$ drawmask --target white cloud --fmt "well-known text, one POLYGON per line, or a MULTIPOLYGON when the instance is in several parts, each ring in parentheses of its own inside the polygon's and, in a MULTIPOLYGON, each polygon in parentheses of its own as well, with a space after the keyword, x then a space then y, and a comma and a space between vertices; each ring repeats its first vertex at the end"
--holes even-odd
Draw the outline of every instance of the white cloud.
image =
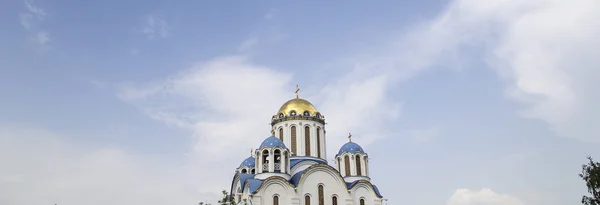
POLYGON ((405 135, 411 138, 417 143, 425 143, 433 141, 433 140, 441 134, 441 129, 438 127, 432 126, 434 127, 430 127, 423 129, 416 129, 406 130, 405 135))
POLYGON ((258 145, 260 141, 270 135, 269 123, 272 116, 283 102, 293 96, 292 88, 289 84, 292 74, 279 72, 263 66, 251 63, 243 57, 230 57, 218 58, 198 65, 182 72, 173 77, 150 86, 137 88, 131 87, 125 87, 120 94, 121 98, 139 106, 150 116, 165 123, 192 131, 196 140, 196 151, 225 157, 229 154, 235 154, 241 161, 249 149, 258 145), (232 150, 234 147, 236 151, 232 153, 223 153, 223 150, 232 150))
POLYGON ((50 38, 48 33, 41 31, 43 32, 38 32, 36 36, 37 42, 42 45, 44 45, 50 42, 50 38))
POLYGON ((411 53, 398 52, 398 59, 405 60, 417 68, 434 64, 450 67, 456 66, 456 62, 450 62, 456 54, 464 58, 475 59, 484 58, 489 67, 494 68, 508 83, 507 96, 527 106, 521 113, 524 117, 539 119, 548 123, 560 136, 575 138, 586 141, 600 141, 600 129, 597 125, 600 121, 600 110, 593 107, 600 102, 600 94, 594 88, 598 86, 594 79, 600 77, 600 61, 597 57, 600 53, 597 48, 600 44, 600 40, 594 36, 600 35, 600 13, 596 12, 600 7, 600 2, 593 0, 581 0, 571 1, 549 0, 520 1, 504 0, 485 1, 471 0, 460 0, 452 3, 436 18, 425 24, 421 24, 411 33, 405 37, 401 44, 411 53))
POLYGON ((21 25, 33 36, 30 37, 35 44, 42 46, 47 45, 51 41, 49 33, 40 29, 40 26, 44 20, 47 14, 43 9, 28 1, 24 1, 25 6, 28 11, 19 13, 19 17, 21 25))
POLYGON ((522 201, 515 197, 509 195, 501 194, 497 193, 492 190, 488 188, 484 188, 480 190, 457 189, 451 197, 447 202, 447 205, 525 205, 522 201))
POLYGON ((162 18, 158 16, 147 16, 144 20, 144 26, 141 31, 144 34, 150 39, 159 38, 164 38, 168 36, 169 34, 170 28, 166 21, 162 18))
MULTIPOLYGON (((218 58, 201 64, 158 83, 144 86, 124 86, 120 93, 121 99, 135 104, 151 117, 171 125, 192 131, 196 141, 195 150, 225 158, 234 156, 241 160, 248 150, 255 147, 270 134, 270 118, 285 101, 293 97, 293 74, 277 71, 271 68, 254 64, 244 56, 218 58), (222 150, 234 150, 223 154, 222 150)), ((329 84, 322 88, 315 87, 317 95, 300 95, 316 104, 317 108, 323 112, 328 123, 328 147, 330 155, 338 149, 346 138, 348 132, 354 132, 357 140, 366 145, 385 136, 381 124, 384 120, 397 117, 400 105, 390 102, 386 95, 388 82, 384 76, 376 76, 354 81, 344 76, 339 78, 332 77, 329 84)))
POLYGON ((279 10, 277 9, 273 9, 269 10, 264 16, 264 19, 267 20, 271 20, 275 18, 276 18, 276 17, 279 12, 279 10))
POLYGON ((200 200, 217 198, 218 187, 226 188, 226 183, 217 187, 207 176, 220 176, 209 169, 196 165, 194 160, 185 158, 165 160, 133 155, 122 150, 114 148, 99 148, 91 145, 70 143, 62 140, 65 136, 60 136, 50 132, 30 127, 4 126, 0 125, 0 190, 0 204, 87 204, 91 205, 112 204, 116 205, 135 204, 161 205, 166 204, 197 204, 200 200), (175 163, 171 161, 184 161, 184 163, 175 163))

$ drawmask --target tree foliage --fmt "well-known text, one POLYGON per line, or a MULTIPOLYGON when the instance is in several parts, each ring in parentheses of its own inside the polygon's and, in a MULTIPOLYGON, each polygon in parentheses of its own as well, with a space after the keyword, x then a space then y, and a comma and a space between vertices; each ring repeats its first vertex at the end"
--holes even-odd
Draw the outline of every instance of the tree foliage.
POLYGON ((588 164, 582 165, 582 173, 578 175, 586 182, 587 189, 591 196, 583 196, 581 202, 585 205, 600 205, 600 163, 594 162, 591 156, 587 158, 589 160, 588 164))
MULTIPOLYGON (((232 205, 236 204, 235 199, 233 197, 229 197, 229 193, 225 190, 223 190, 222 193, 223 194, 222 199, 218 201, 218 204, 221 205, 232 205)), ((198 205, 212 205, 211 203, 203 202, 199 202, 198 205)))

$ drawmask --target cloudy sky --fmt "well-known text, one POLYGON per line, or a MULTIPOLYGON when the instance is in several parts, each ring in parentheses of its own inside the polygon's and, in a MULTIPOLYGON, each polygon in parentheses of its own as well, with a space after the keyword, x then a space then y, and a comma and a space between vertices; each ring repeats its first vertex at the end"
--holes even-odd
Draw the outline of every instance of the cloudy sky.
POLYGON ((270 133, 269 122, 281 104, 294 96, 295 85, 300 84, 300 96, 309 100, 327 117, 327 156, 330 161, 350 132, 370 155, 372 180, 391 204, 442 205, 554 205, 577 204, 586 192, 585 185, 577 176, 588 155, 600 157, 600 93, 596 90, 600 85, 600 0, 456 0, 351 2, 245 1, 230 3, 219 1, 99 1, 5 0, 0 10, 0 205, 67 205, 196 204, 201 200, 215 200, 221 189, 228 188, 235 167, 270 133))

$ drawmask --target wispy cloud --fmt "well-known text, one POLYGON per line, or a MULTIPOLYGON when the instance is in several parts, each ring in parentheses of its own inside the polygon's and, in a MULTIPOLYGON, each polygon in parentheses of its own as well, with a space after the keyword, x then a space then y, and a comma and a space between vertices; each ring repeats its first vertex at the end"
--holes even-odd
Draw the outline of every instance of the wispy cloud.
POLYGON ((48 33, 41 31, 43 32, 38 32, 36 38, 37 42, 42 45, 44 45, 50 42, 50 38, 48 33))
POLYGON ((370 71, 381 71, 392 75, 411 76, 426 68, 436 65, 447 68, 458 65, 455 57, 469 61, 483 60, 489 68, 494 69, 505 80, 507 87, 506 93, 508 97, 527 106, 519 113, 524 117, 538 119, 548 123, 559 136, 589 141, 600 142, 600 127, 596 126, 600 119, 600 110, 594 107, 600 102, 600 94, 596 90, 596 78, 600 77, 598 50, 600 40, 594 36, 600 35, 600 13, 596 12, 600 7, 600 2, 593 0, 560 1, 546 0, 522 1, 500 0, 492 1, 460 0, 451 3, 436 17, 428 21, 418 24, 387 51, 387 57, 366 61, 370 71), (473 54, 473 48, 477 48, 479 52, 473 54))
POLYGON ((162 17, 154 15, 150 15, 152 16, 147 16, 144 20, 144 25, 141 31, 144 34, 148 37, 148 39, 160 38, 164 38, 168 36, 170 32, 170 28, 168 24, 162 17))
POLYGON ((447 205, 524 205, 524 203, 519 199, 513 196, 502 194, 496 193, 491 189, 487 188, 478 190, 462 189, 457 189, 451 197, 447 202, 447 205))
POLYGON ((19 17, 21 25, 29 32, 33 41, 37 44, 42 46, 47 45, 51 41, 49 33, 41 28, 41 25, 47 15, 47 13, 41 8, 37 6, 32 2, 28 1, 24 1, 24 6, 25 4, 26 11, 19 13, 19 17))

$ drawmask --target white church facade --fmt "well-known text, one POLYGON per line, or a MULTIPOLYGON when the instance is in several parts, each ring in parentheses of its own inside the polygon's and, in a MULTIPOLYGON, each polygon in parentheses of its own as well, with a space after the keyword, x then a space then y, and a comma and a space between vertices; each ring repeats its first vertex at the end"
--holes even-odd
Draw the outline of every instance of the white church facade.
POLYGON ((237 169, 232 181, 229 199, 237 204, 260 205, 381 205, 383 200, 382 196, 376 186, 370 183, 368 155, 359 145, 351 141, 351 134, 348 142, 341 147, 335 156, 335 166, 328 165, 327 160, 325 118, 310 102, 297 96, 282 105, 278 112, 271 119, 271 136, 265 139, 249 158, 244 160, 237 169))

